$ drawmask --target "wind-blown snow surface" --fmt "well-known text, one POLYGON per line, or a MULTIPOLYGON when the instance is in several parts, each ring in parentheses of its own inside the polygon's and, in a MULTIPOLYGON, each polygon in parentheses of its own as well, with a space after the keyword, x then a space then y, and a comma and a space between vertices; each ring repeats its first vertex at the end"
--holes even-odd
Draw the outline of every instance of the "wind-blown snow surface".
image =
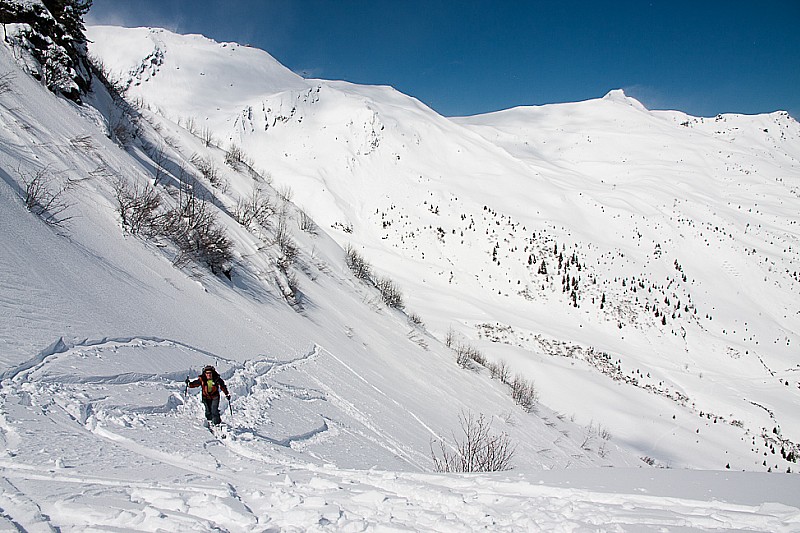
MULTIPOLYGON (((490 175, 509 186, 530 171, 527 163, 393 90, 319 81, 334 103, 325 107, 331 126, 305 116, 307 134, 341 136, 342 143, 305 148, 307 174, 291 174, 293 155, 276 155, 273 177, 279 187, 296 178, 295 198, 321 221, 316 233, 292 230, 299 252, 295 266, 301 289, 299 302, 288 305, 269 237, 237 224, 229 214, 254 184, 251 172, 230 170, 222 162, 224 154, 177 125, 177 110, 143 111, 141 139, 122 149, 107 138, 120 123, 117 108, 99 85, 83 107, 56 98, 19 70, 7 45, 0 46, 0 73, 8 83, 0 94, 0 384, 0 523, 5 531, 161 531, 628 530, 793 531, 800 520, 796 475, 665 470, 647 467, 640 457, 679 465, 752 468, 747 429, 711 421, 697 434, 698 412, 629 382, 613 381, 588 361, 607 362, 602 353, 554 343, 574 333, 558 320, 571 315, 554 292, 530 290, 531 297, 554 303, 551 314, 509 304, 511 296, 487 296, 502 287, 474 253, 492 254, 485 237, 472 236, 469 249, 452 256, 431 227, 422 243, 417 216, 440 217, 445 205, 395 173, 395 185, 367 180, 360 159, 382 145, 380 124, 359 138, 364 100, 380 102, 381 120, 391 112, 417 132, 429 169, 444 168, 446 160, 510 211, 560 196, 552 188, 507 199, 479 179, 490 175), (232 280, 215 277, 199 266, 172 266, 167 242, 150 242, 123 232, 116 210, 113 184, 152 182, 157 163, 143 149, 146 143, 160 149, 163 181, 178 179, 197 153, 216 163, 224 188, 197 178, 213 197, 221 222, 236 243, 232 280), (511 318, 531 311, 527 333, 486 324, 477 330, 508 344, 482 344, 512 360, 517 370, 547 370, 559 383, 534 374, 546 400, 533 414, 514 404, 506 387, 476 365, 471 372, 457 367, 452 352, 401 313, 385 308, 374 290, 353 278, 328 230, 342 243, 352 238, 381 269, 401 279, 409 305, 439 334, 457 317, 511 318), (517 445, 513 471, 475 476, 431 474, 430 441, 457 433, 459 413, 482 413, 517 445), (218 441, 200 424, 202 408, 195 395, 185 396, 182 379, 210 362, 217 365, 234 393, 231 406, 222 401, 231 436, 218 441), (53 229, 23 208, 22 182, 43 171, 53 185, 70 180, 68 224, 53 229), (393 215, 376 229, 377 190, 392 193, 393 215), (448 273, 429 269, 449 257, 462 257, 449 292, 448 273), (479 160, 446 153, 456 145, 489 160, 468 172, 479 160), (333 164, 326 189, 318 181, 325 163, 352 165, 350 173, 333 164), (561 415, 548 406, 569 399, 578 407, 561 415), (620 412, 615 419, 573 420, 594 414, 620 412), (393 233, 404 224, 414 224, 410 236, 393 233), (352 228, 353 233, 337 233, 330 225, 352 228), (544 347, 570 356, 553 358, 544 347), (607 406, 593 406, 604 393, 607 406)), ((140 87, 160 78, 172 57, 186 54, 180 70, 191 70, 195 83, 215 74, 208 66, 237 67, 229 53, 247 55, 233 86, 270 92, 282 88, 313 101, 314 86, 281 68, 263 52, 160 31, 114 29, 120 39, 112 49, 138 54, 155 69, 140 87), (152 59, 136 40, 161 43, 160 59, 152 59), (248 85, 245 73, 260 73, 263 78, 248 85)), ((219 115, 208 122, 217 138, 224 130, 226 107, 236 108, 240 95, 194 95, 198 111, 206 108, 202 100, 218 102, 219 115)), ((289 108, 273 124, 286 124, 303 144, 298 115, 289 108)), ((423 188, 444 196, 452 184, 430 181, 423 188)), ((292 146, 287 139, 257 156, 265 168, 271 150, 292 146)), ((555 177, 533 175, 530 180, 545 187, 555 177)), ((580 327, 602 333, 604 328, 587 319, 580 327)), ((170 101, 164 94, 161 104, 180 107, 186 96, 170 101)), ((463 321, 458 328, 470 335, 475 322, 463 321)), ((478 225, 486 210, 469 208, 478 225)), ((246 131, 238 113, 229 126, 246 131)), ((196 132, 205 125, 205 115, 196 114, 196 132)), ((400 165, 396 157, 370 167, 400 165)), ((222 75, 205 88, 220 91, 222 75)), ((287 202, 290 221, 300 214, 287 202)))

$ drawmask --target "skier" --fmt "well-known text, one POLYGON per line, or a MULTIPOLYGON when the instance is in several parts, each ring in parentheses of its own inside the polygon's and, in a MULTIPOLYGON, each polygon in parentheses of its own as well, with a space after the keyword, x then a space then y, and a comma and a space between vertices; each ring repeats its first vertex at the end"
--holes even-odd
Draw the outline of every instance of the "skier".
POLYGON ((213 366, 209 365, 203 368, 203 373, 196 379, 192 381, 187 377, 185 382, 189 388, 201 387, 202 393, 202 399, 205 409, 205 416, 208 421, 216 427, 221 423, 221 419, 219 410, 220 394, 220 389, 224 394, 230 404, 230 395, 224 381, 213 366))

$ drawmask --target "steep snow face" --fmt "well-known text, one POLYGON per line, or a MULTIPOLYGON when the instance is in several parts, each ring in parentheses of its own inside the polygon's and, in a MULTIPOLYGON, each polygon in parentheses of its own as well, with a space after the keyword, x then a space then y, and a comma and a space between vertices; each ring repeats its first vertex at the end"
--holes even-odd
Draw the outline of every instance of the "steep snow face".
MULTIPOLYGON (((152 28, 136 28, 126 29, 104 26, 96 26, 86 29, 89 41, 106 42, 113 41, 114 45, 102 49, 102 60, 113 78, 129 88, 131 96, 138 96, 137 87, 155 84, 164 88, 160 101, 154 104, 175 115, 173 119, 195 119, 197 128, 208 127, 207 120, 215 114, 228 115, 238 112, 243 101, 266 94, 290 89, 301 90, 309 86, 301 77, 293 73, 263 51, 234 43, 217 43, 200 35, 185 35, 176 42, 174 34, 162 29, 152 28)), ((101 51, 101 47, 91 47, 95 54, 101 51)))
MULTIPOLYGON (((796 348, 800 340, 800 318, 795 307, 800 291, 798 124, 784 113, 756 117, 730 116, 702 119, 671 112, 651 112, 619 90, 593 101, 512 110, 476 117, 449 120, 393 89, 319 80, 264 84, 264 91, 236 91, 246 67, 233 70, 207 94, 178 98, 199 79, 195 69, 180 68, 132 86, 129 95, 174 121, 195 110, 224 150, 232 144, 243 149, 250 162, 307 211, 342 245, 353 244, 377 269, 400 283, 408 306, 442 339, 450 329, 479 346, 491 361, 507 360, 513 369, 535 379, 545 402, 585 423, 600 421, 644 454, 662 457, 669 463, 722 468, 735 448, 734 468, 767 469, 762 452, 776 448, 797 448, 800 434, 796 348), (609 384, 622 383, 626 391, 618 395, 609 391, 609 384), (218 100, 226 103, 200 109, 196 102, 218 100), (654 424, 650 429, 630 422, 639 418, 654 424), (691 451, 677 451, 688 440, 696 444, 691 451)), ((222 66, 212 57, 230 53, 214 42, 159 32, 166 47, 222 66)), ((128 30, 93 34, 93 51, 103 57, 127 38, 128 30)), ((138 61, 130 57, 122 68, 109 60, 112 70, 127 71, 138 61)))

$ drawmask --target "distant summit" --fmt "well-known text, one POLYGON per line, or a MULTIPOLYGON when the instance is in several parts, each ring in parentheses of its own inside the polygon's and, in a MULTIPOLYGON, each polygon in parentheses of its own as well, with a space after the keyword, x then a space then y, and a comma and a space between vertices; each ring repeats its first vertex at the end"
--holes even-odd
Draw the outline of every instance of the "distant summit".
POLYGON ((608 92, 603 98, 603 100, 610 101, 626 104, 646 112, 647 108, 640 102, 636 99, 632 97, 626 95, 623 89, 615 89, 608 92))

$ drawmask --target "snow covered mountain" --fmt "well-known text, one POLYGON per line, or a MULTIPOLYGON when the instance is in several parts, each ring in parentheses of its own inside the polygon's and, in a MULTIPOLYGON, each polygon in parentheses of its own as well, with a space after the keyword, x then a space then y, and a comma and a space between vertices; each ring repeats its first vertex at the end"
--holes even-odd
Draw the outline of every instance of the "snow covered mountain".
POLYGON ((478 344, 489 360, 507 360, 513 369, 535 379, 544 402, 584 423, 601 422, 626 441, 642 444, 640 427, 630 432, 630 414, 606 398, 613 381, 637 388, 638 419, 666 419, 647 435, 643 453, 663 454, 671 464, 724 468, 733 452, 735 468, 766 469, 762 452, 774 445, 795 449, 800 437, 797 414, 800 253, 797 246, 798 180, 800 173, 800 125, 786 114, 693 118, 677 112, 651 112, 618 90, 596 101, 510 110, 478 117, 447 119, 391 88, 302 79, 279 67, 265 52, 159 30, 94 27, 90 31, 94 50, 142 105, 163 117, 207 127, 220 146, 238 145, 280 187, 291 188, 297 202, 343 246, 350 244, 402 287, 409 310, 420 315, 431 332, 442 340, 451 328, 478 344), (695 433, 701 425, 711 431, 686 458, 675 452, 685 431, 695 433), (672 430, 674 410, 694 416, 694 422, 672 430), (748 433, 759 435, 757 448, 741 439, 748 433))
POLYGON ((800 128, 788 115, 704 119, 648 110, 617 91, 595 101, 448 119, 390 88, 301 79, 261 50, 158 30, 93 27, 88 32, 99 75, 107 74, 127 101, 121 101, 96 78, 82 105, 55 96, 18 68, 19 49, 0 44, 0 380, 0 523, 9 530, 453 530, 651 529, 657 527, 789 531, 800 521, 796 476, 762 472, 794 470, 797 447, 798 235, 800 128), (480 416, 515 445, 513 471, 469 476, 431 473, 438 441, 449 451, 460 436, 459 417, 480 416), (227 414, 230 438, 219 441, 201 426, 201 402, 184 391, 183 379, 211 361, 234 393, 227 414), (218 256, 189 246, 183 237, 223 234, 231 245, 218 256), (155 219, 136 222, 133 201, 156 193, 155 219), (370 263, 372 280, 359 279, 349 267, 356 258, 370 263), (184 229, 202 212, 208 233, 184 229), (403 298, 387 305, 381 280, 403 298), (723 471, 656 470, 653 465, 723 471))

